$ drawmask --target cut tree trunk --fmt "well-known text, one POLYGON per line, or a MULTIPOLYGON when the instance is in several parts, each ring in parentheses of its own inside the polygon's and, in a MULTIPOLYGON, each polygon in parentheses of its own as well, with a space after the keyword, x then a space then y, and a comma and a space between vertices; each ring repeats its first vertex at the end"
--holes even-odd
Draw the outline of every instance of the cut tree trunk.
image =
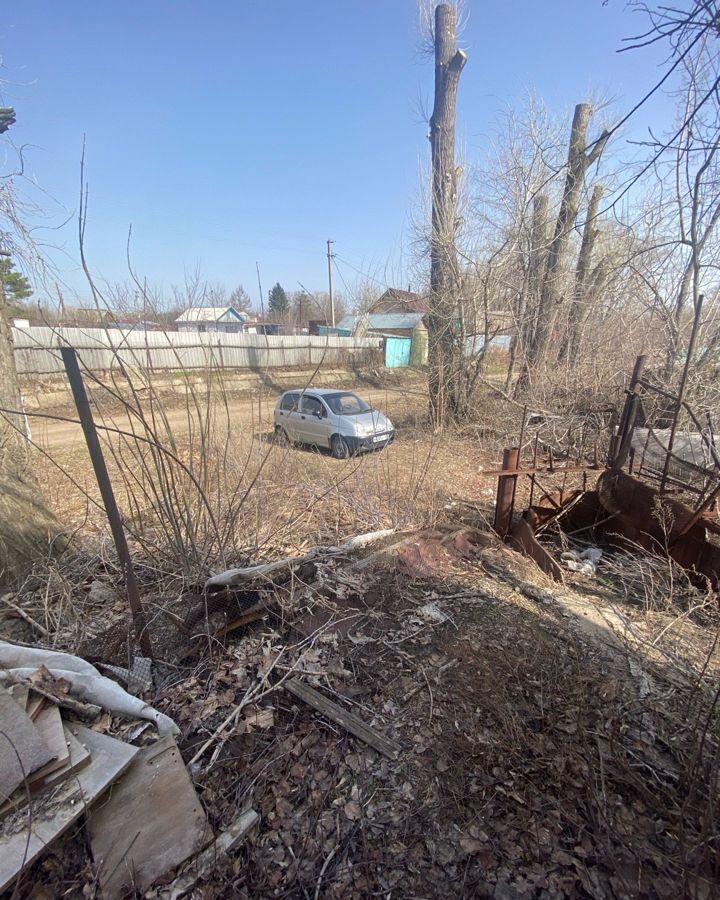
POLYGON ((435 11, 435 90, 433 111, 430 121, 430 132, 432 171, 432 208, 430 310, 428 321, 430 415, 434 426, 441 427, 457 416, 459 379, 455 378, 462 349, 454 335, 459 289, 456 246, 457 218, 457 172, 455 166, 455 131, 457 94, 460 75, 467 58, 464 52, 456 48, 456 8, 449 4, 439 4, 435 11))
POLYGON ((594 186, 588 207, 581 245, 576 266, 573 300, 568 315, 567 341, 561 350, 561 359, 566 360, 572 365, 576 364, 579 354, 582 326, 586 318, 592 272, 592 257, 599 230, 596 226, 599 204, 603 194, 603 186, 598 184, 594 186))
MULTIPOLYGON (((64 544, 59 523, 46 504, 32 468, 29 446, 25 436, 25 417, 17 413, 0 413, 0 583, 7 583, 19 577, 36 561, 47 557, 52 548, 64 544)), ((5 293, 0 283, 0 406, 5 409, 21 411, 21 399, 13 353, 12 334, 8 319, 5 293)))
POLYGON ((576 222, 581 194, 587 170, 600 157, 609 137, 606 131, 588 151, 587 132, 592 113, 590 103, 580 103, 575 108, 569 144, 566 179, 552 239, 549 244, 545 269, 539 299, 537 321, 527 347, 523 380, 528 382, 530 371, 543 361, 547 353, 553 327, 562 299, 562 278, 567 269, 571 234, 576 222))

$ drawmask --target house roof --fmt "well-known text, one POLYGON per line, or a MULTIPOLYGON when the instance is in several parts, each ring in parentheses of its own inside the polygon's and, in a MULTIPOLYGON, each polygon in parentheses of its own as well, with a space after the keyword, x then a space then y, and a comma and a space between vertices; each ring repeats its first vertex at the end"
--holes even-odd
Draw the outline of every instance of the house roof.
POLYGON ((248 317, 230 305, 224 307, 210 307, 188 308, 175 319, 176 323, 193 322, 218 322, 222 320, 227 320, 236 319, 243 323, 248 317))
MULTIPOLYGON (((418 323, 423 319, 423 312, 410 312, 408 313, 372 313, 368 315, 368 328, 376 331, 391 330, 413 330, 418 323)), ((345 315, 338 324, 337 329, 352 330, 359 316, 345 315)))
POLYGON ((389 288, 378 299, 369 310, 371 311, 384 303, 393 302, 401 304, 407 312, 414 312, 427 313, 429 310, 429 304, 427 298, 416 293, 393 288, 389 288))

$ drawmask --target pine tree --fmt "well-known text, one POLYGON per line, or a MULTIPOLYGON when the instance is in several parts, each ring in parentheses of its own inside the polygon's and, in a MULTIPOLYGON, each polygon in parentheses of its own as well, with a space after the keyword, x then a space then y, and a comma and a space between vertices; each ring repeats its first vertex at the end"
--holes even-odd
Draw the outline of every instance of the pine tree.
POLYGON ((286 293, 280 284, 278 283, 269 291, 268 300, 268 306, 270 311, 275 314, 281 316, 285 315, 289 309, 289 302, 286 293))
POLYGON ((0 283, 3 289, 7 306, 7 314, 12 315, 23 314, 27 311, 22 301, 30 297, 33 292, 28 279, 21 273, 15 269, 12 260, 8 257, 0 256, 0 283))

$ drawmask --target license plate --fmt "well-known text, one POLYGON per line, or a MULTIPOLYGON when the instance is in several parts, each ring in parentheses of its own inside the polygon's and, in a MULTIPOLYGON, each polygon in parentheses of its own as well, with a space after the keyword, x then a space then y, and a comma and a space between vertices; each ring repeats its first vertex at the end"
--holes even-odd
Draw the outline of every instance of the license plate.
POLYGON ((386 439, 386 435, 377 435, 373 437, 373 442, 378 442, 385 441, 386 439))

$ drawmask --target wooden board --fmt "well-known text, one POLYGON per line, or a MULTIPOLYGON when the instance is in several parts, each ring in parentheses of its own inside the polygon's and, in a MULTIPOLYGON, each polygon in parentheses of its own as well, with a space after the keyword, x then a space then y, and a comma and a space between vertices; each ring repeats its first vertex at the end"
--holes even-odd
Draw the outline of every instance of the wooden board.
POLYGON ((32 720, 35 721, 44 708, 48 705, 49 701, 41 695, 31 690, 28 697, 26 711, 32 720))
POLYGON ((15 684, 8 687, 8 691, 15 701, 30 715, 27 708, 29 697, 29 689, 27 685, 23 684, 15 684))
POLYGON ((375 729, 367 725, 356 715, 341 707, 336 703, 330 700, 318 691, 298 679, 292 679, 284 683, 285 689, 297 698, 303 701, 372 747, 390 758, 395 759, 401 750, 401 746, 375 729))
MULTIPOLYGON (((34 780, 30 787, 30 793, 33 798, 45 790, 60 783, 88 764, 90 760, 90 753, 77 739, 66 725, 64 729, 65 733, 65 740, 69 756, 64 764, 41 779, 34 780)), ((28 801, 28 792, 22 785, 10 799, 0 807, 0 818, 25 806, 28 801)))
POLYGON ((43 779, 52 772, 62 767, 67 761, 69 757, 69 750, 67 744, 62 720, 59 708, 54 705, 49 705, 40 711, 34 723, 44 741, 52 753, 53 759, 33 774, 30 780, 32 784, 43 779))
POLYGON ((42 854, 44 850, 78 819, 88 808, 127 768, 138 753, 138 749, 115 739, 95 732, 74 723, 67 726, 81 745, 90 753, 91 762, 44 799, 38 798, 33 807, 32 831, 28 834, 27 813, 23 810, 9 816, 0 823, 0 893, 12 885, 23 871, 42 854))
POLYGON ((43 740, 39 731, 27 715, 24 708, 17 703, 4 687, 0 687, 0 735, 0 802, 4 802, 29 775, 46 764, 53 758, 53 753, 43 740))
POLYGON ((88 820, 88 830, 103 896, 107 900, 126 896, 129 888, 142 893, 156 880, 202 849, 214 837, 174 739, 168 735, 139 752, 136 762, 113 788, 107 800, 91 811, 88 820))

